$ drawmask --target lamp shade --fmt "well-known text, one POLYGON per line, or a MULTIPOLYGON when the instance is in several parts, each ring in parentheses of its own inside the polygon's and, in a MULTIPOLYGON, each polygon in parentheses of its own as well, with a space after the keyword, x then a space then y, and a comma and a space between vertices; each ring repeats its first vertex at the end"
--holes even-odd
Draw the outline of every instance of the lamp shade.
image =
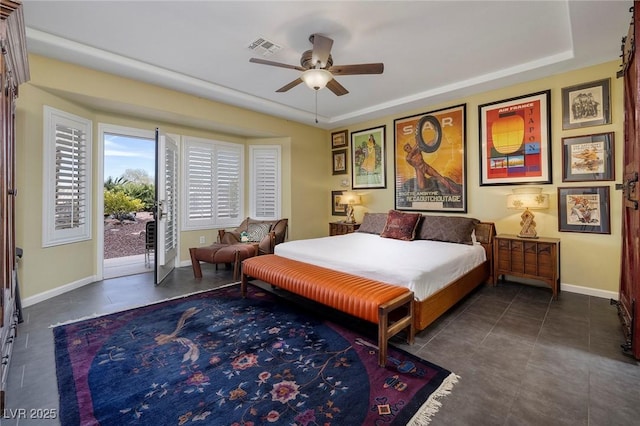
POLYGON ((343 191, 343 194, 341 198, 340 203, 346 205, 360 205, 361 203, 361 199, 360 195, 356 194, 355 192, 349 191, 343 191))
POLYGON ((310 69, 303 72, 300 77, 305 83, 308 87, 315 90, 319 90, 326 87, 327 83, 333 79, 332 75, 329 71, 322 69, 310 69))
POLYGON ((530 187, 528 188, 524 188, 512 189, 513 193, 507 196, 507 207, 511 209, 520 209, 518 210, 531 209, 540 210, 549 208, 549 198, 548 194, 542 194, 542 188, 536 187, 530 187))

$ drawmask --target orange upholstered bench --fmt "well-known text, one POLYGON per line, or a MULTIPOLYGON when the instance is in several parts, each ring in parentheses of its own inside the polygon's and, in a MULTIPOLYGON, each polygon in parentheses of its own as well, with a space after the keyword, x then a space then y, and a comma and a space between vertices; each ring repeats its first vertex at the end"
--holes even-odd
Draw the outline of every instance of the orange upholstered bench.
POLYGON ((264 255, 244 260, 242 264, 242 281, 241 285, 242 297, 246 296, 248 280, 254 278, 309 299, 378 325, 379 366, 384 366, 386 362, 388 339, 403 330, 408 329, 407 341, 412 345, 414 337, 413 312, 413 292, 405 288, 293 260, 275 255, 264 255), (388 318, 394 310, 401 314, 400 318, 388 318))

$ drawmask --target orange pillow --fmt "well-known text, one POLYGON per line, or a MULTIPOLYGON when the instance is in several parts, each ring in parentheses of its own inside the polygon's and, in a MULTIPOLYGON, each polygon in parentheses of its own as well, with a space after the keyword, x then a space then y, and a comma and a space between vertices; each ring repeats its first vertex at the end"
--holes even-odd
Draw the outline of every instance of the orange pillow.
POLYGON ((418 213, 405 213, 391 209, 388 214, 384 229, 380 235, 382 237, 410 241, 414 239, 416 230, 420 219, 422 215, 418 213))

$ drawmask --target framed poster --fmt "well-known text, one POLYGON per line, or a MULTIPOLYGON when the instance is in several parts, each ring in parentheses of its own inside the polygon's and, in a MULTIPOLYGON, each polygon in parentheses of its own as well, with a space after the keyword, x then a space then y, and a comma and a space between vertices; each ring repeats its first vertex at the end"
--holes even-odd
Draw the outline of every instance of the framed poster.
POLYGON ((347 138, 347 130, 342 131, 331 133, 332 149, 338 148, 347 147, 348 143, 347 138))
POLYGON ((332 174, 334 175, 347 174, 347 161, 346 157, 347 153, 347 149, 342 149, 340 150, 332 151, 332 174))
POLYGON ((611 181, 615 179, 614 162, 614 132, 572 137, 567 137, 562 139, 563 171, 562 182, 568 182, 599 181, 611 181))
POLYGON ((344 191, 331 191, 331 193, 332 215, 337 216, 346 216, 346 205, 341 204, 341 199, 344 191))
POLYGON ((573 232, 606 234, 610 234, 610 211, 609 186, 601 186, 599 187, 558 187, 558 204, 559 232, 573 232))
POLYGON ((352 189, 373 188, 386 188, 386 142, 385 135, 386 125, 381 126, 351 133, 351 159, 352 189))
POLYGON ((550 90, 522 96, 479 106, 480 164, 480 186, 534 183, 543 184, 552 183, 551 155, 550 100, 550 90))
POLYGON ((611 122, 610 109, 610 78, 568 87, 562 89, 562 96, 563 130, 592 126, 608 124, 611 122))
POLYGON ((448 212, 467 212, 466 192, 466 103, 452 107, 394 120, 395 194, 395 208, 399 210, 448 212))

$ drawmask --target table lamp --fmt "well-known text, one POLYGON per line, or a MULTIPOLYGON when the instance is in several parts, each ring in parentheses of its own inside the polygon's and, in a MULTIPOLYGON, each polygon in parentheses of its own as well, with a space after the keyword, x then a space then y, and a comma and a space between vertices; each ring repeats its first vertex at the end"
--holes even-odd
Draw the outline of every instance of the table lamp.
POLYGON ((542 193, 542 188, 536 187, 523 188, 513 189, 513 193, 508 195, 507 200, 507 207, 510 209, 524 210, 521 216, 521 220, 520 224, 522 228, 518 237, 523 238, 538 238, 535 226, 534 215, 531 210, 549 209, 549 199, 548 195, 542 193))
POLYGON ((340 201, 341 204, 346 205, 346 210, 347 218, 344 222, 352 224, 355 223, 354 211, 353 206, 361 204, 361 199, 360 195, 359 195, 354 192, 350 191, 344 191, 340 201))

